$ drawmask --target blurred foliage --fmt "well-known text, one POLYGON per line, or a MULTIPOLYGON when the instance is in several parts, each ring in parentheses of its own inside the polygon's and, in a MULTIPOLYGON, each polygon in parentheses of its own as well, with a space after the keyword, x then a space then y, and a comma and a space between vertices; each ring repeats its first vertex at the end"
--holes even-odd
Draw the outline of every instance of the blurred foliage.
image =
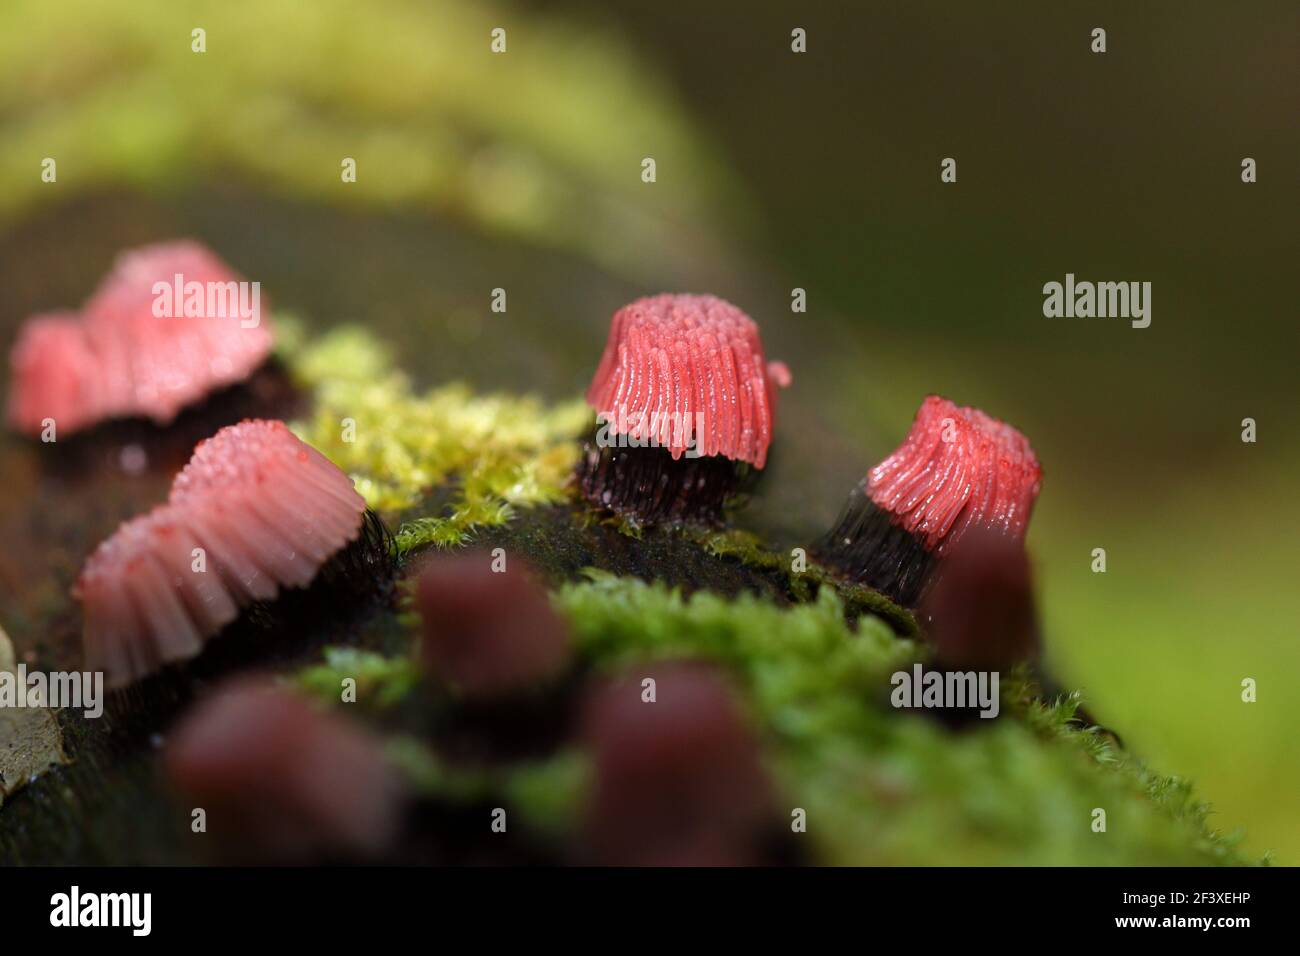
POLYGON ((491 800, 504 802, 529 830, 541 837, 558 843, 572 836, 577 830, 589 784, 590 768, 585 755, 573 750, 562 750, 547 758, 506 765, 453 765, 443 760, 423 741, 409 735, 390 738, 386 748, 388 760, 403 773, 415 793, 424 798, 455 805, 481 803, 491 800))
POLYGON ((624 273, 648 277, 683 260, 682 233, 699 240, 705 210, 737 203, 715 161, 693 136, 655 75, 613 40, 553 17, 521 12, 506 3, 396 0, 230 3, 213 0, 139 0, 117 5, 93 0, 10 0, 0 8, 0 140, 0 220, 13 217, 53 194, 121 185, 157 192, 234 177, 307 199, 436 212, 549 245, 571 248, 624 273), (650 189, 640 180, 641 160, 653 155, 673 189, 650 189), (41 182, 41 161, 48 156, 58 161, 58 185, 41 182), (507 52, 491 53, 491 30, 507 30, 507 52), (191 51, 191 30, 206 29, 206 53, 191 51), (356 183, 342 183, 343 158, 357 160, 356 183))

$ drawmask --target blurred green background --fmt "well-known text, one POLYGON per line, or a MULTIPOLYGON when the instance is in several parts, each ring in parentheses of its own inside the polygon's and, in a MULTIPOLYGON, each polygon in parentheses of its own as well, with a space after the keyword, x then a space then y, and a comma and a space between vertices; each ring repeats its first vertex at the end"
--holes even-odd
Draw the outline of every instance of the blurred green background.
MULTIPOLYGON (((452 377, 566 398, 586 386, 613 308, 646 291, 711 291, 737 302, 761 323, 770 356, 787 360, 796 380, 783 399, 770 475, 743 520, 785 546, 807 543, 831 521, 850 487, 903 436, 919 399, 933 390, 1011 421, 1031 437, 1047 474, 1031 532, 1051 667, 1063 685, 1084 688, 1092 712, 1159 768, 1193 777, 1224 829, 1246 828, 1246 850, 1300 862, 1296 533, 1300 526, 1297 406, 1296 248, 1300 7, 1293 3, 840 4, 573 2, 135 2, 9 0, 0 11, 0 328, 5 347, 27 313, 81 302, 122 246, 183 233, 200 237, 313 327, 362 320, 398 344, 404 362, 425 383, 452 377), (1042 317, 1042 286, 1070 271, 1081 279, 1151 281, 1152 323, 1042 317), (488 311, 494 287, 508 289, 508 313, 488 311), (58 159, 58 183, 40 182, 42 158, 58 159), (957 183, 940 183, 941 158, 957 159, 957 183), (1240 161, 1256 158, 1260 181, 1242 184, 1240 161), (790 312, 791 288, 807 290, 807 314, 790 312), (357 183, 340 182, 341 158, 357 159, 357 183), (1258 703, 1240 702, 1242 678, 1258 681, 1258 703), (1091 29, 1107 29, 1107 53, 1089 51, 1091 29), (790 52, 792 28, 807 30, 808 53, 790 52), (1258 443, 1241 443, 1242 418, 1258 421, 1258 443), (490 53, 492 28, 506 29, 507 53, 490 53), (1095 547, 1107 549, 1108 573, 1090 572, 1095 547), (640 181, 642 158, 656 158, 657 182, 640 181), (191 29, 206 29, 207 53, 191 51, 191 29)), ((19 646, 36 641, 34 595, 51 568, 27 554, 0 558, 0 618, 19 646)), ((11 488, 35 480, 21 446, 6 438, 0 450, 11 488)), ((12 502, 0 511, 0 541, 14 541, 24 517, 12 502)))

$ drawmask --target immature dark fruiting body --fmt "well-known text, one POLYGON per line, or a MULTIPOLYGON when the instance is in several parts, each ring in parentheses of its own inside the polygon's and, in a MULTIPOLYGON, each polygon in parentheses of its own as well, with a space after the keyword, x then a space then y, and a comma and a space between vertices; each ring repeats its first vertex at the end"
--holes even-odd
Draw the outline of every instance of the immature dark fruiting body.
POLYGON ((553 682, 567 667, 572 653, 566 624, 554 611, 545 590, 522 557, 502 556, 500 566, 488 552, 435 557, 421 573, 416 590, 416 604, 422 619, 421 658, 430 672, 467 699, 493 701, 520 695, 553 682))
POLYGON ((309 702, 263 678, 241 678, 221 687, 185 716, 168 741, 164 760, 168 778, 190 806, 203 806, 214 831, 224 836, 211 844, 211 851, 232 862, 301 864, 335 860, 365 860, 389 848, 400 828, 405 786, 384 759, 381 742, 336 716, 318 711, 309 702))
POLYGON ((938 665, 958 670, 1006 671, 1021 662, 1037 659, 1040 641, 1029 559, 1021 543, 1012 537, 979 529, 946 561, 924 600, 922 610, 927 622, 927 634, 938 665))
POLYGON ((724 676, 709 665, 682 661, 641 664, 620 678, 599 684, 590 695, 581 720, 581 733, 591 758, 593 778, 583 835, 593 862, 611 865, 752 865, 762 861, 776 817, 771 785, 761 759, 761 748, 724 676), (646 702, 647 677, 654 682, 654 702, 646 702))

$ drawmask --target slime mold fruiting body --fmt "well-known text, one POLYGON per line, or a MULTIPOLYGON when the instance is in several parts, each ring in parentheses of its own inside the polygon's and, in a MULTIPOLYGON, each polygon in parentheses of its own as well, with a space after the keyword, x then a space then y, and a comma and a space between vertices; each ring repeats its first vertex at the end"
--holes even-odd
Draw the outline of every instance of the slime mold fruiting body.
POLYGON ((767 364, 756 324, 740 309, 714 296, 664 294, 635 301, 614 314, 607 343, 586 398, 599 417, 595 436, 587 443, 578 470, 578 483, 589 502, 637 522, 720 519, 723 502, 748 472, 764 468, 771 441, 777 388, 789 384, 789 371, 780 363, 767 364))
POLYGON ((821 560, 855 582, 868 584, 907 606, 915 606, 931 581, 938 562, 953 553, 972 529, 983 528, 1021 543, 1041 484, 1041 469, 1027 440, 1016 429, 973 408, 958 406, 933 394, 923 401, 908 436, 893 453, 873 469, 852 494, 835 527, 816 548, 821 560))
POLYGON ((593 788, 584 831, 590 852, 598 863, 620 865, 747 865, 759 862, 773 813, 772 788, 761 761, 761 748, 724 676, 710 667, 696 662, 658 662, 638 667, 623 678, 603 683, 592 692, 582 717, 582 731, 593 765, 593 788), (654 703, 646 703, 647 677, 653 681, 654 703))
POLYGON ((371 537, 371 516, 348 476, 277 421, 251 420, 224 429, 198 445, 189 463, 174 480, 168 502, 124 524, 92 553, 73 591, 84 607, 84 640, 87 669, 105 671, 109 687, 121 687, 170 663, 191 658, 248 604, 273 600, 282 589, 308 586, 322 566, 350 542, 371 537))
POLYGON ((922 602, 922 615, 927 621, 926 633, 938 666, 961 671, 1000 671, 1038 656, 1040 641, 1029 559, 1020 540, 982 527, 972 530, 959 548, 944 562, 942 570, 922 602))
POLYGON ((431 671, 468 698, 491 698, 526 690, 550 680, 563 671, 571 655, 567 628, 551 606, 546 593, 520 558, 513 556, 503 568, 494 568, 494 559, 481 552, 465 555, 436 557, 421 574, 415 598, 423 621, 422 657, 431 671))
POLYGON ((244 282, 223 262, 199 243, 184 241, 149 246, 124 253, 80 313, 57 313, 31 317, 23 326, 10 357, 12 377, 8 406, 8 424, 27 435, 41 434, 51 422, 59 435, 68 435, 113 418, 143 417, 161 425, 169 424, 182 409, 227 386, 243 381, 268 358, 272 345, 270 325, 261 318, 260 284, 244 282))
POLYGON ((305 700, 262 678, 243 678, 220 688, 184 718, 167 744, 165 764, 169 780, 191 806, 203 807, 215 832, 224 834, 217 849, 222 855, 243 862, 306 863, 324 859, 369 858, 390 845, 400 823, 403 789, 393 770, 384 761, 381 742, 336 717, 318 711, 305 700))

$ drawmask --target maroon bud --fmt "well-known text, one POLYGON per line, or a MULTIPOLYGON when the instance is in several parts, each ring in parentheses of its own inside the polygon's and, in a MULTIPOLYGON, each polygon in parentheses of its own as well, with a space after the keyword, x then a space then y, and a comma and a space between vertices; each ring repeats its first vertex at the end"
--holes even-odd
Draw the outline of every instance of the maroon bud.
POLYGON ((939 666, 961 670, 1003 670, 1038 654, 1039 638, 1029 561, 1020 538, 990 529, 974 529, 943 563, 937 579, 923 603, 923 613, 930 617, 928 631, 939 666))
POLYGON ((206 835, 220 855, 246 862, 299 863, 374 856, 389 846, 399 827, 402 791, 399 779, 383 758, 380 742, 338 718, 319 711, 302 698, 263 679, 242 679, 223 687, 185 716, 167 746, 165 761, 168 776, 189 807, 206 813, 206 835))
POLYGON ((435 557, 419 577, 416 602, 423 620, 422 657, 431 671, 468 697, 493 697, 525 690, 557 676, 569 662, 570 650, 566 624, 552 609, 547 594, 522 560, 513 556, 494 571, 495 559, 485 553, 435 557))
POLYGON ((770 788, 760 762, 759 746, 726 683, 710 667, 690 663, 650 664, 599 688, 588 701, 583 720, 584 737, 593 755, 595 779, 586 832, 591 850, 597 862, 626 865, 745 865, 760 862, 772 808, 770 788), (653 703, 648 700, 651 691, 646 679, 653 679, 653 703))

